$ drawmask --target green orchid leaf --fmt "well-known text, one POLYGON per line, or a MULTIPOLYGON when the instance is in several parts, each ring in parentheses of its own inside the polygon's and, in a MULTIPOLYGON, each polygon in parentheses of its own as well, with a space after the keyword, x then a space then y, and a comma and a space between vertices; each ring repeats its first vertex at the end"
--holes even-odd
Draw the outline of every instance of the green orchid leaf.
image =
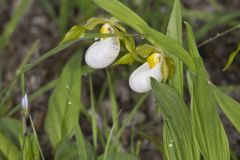
POLYGON ((19 146, 19 132, 21 131, 22 125, 20 121, 16 119, 8 117, 3 117, 1 118, 0 119, 0 132, 1 132, 7 137, 12 140, 13 143, 17 146, 19 146))
MULTIPOLYGON (((180 0, 174 0, 174 2, 171 14, 170 19, 168 23, 167 31, 167 35, 172 38, 176 40, 179 44, 182 44, 182 20, 181 5, 180 0)), ((183 64, 177 56, 169 54, 169 55, 172 59, 175 66, 175 71, 173 75, 169 80, 169 84, 179 91, 180 94, 183 95, 183 64)))
POLYGON ((222 110, 226 115, 232 123, 235 126, 239 133, 240 133, 240 116, 240 103, 235 100, 232 98, 223 93, 222 91, 212 84, 210 85, 212 90, 212 91, 214 94, 216 99, 220 106, 222 110))
POLYGON ((192 29, 190 25, 186 23, 188 35, 188 45, 190 54, 193 58, 195 62, 197 69, 196 74, 188 73, 188 76, 187 76, 190 88, 191 102, 191 121, 193 129, 193 133, 199 146, 200 151, 205 159, 214 160, 230 160, 230 153, 229 149, 228 140, 222 124, 219 117, 216 107, 217 103, 209 85, 209 77, 201 58, 198 52, 192 29))
POLYGON ((197 145, 194 140, 192 133, 191 125, 190 120, 190 113, 184 101, 182 96, 174 89, 165 84, 156 82, 153 78, 151 81, 153 90, 155 94, 156 99, 158 108, 163 118, 164 122, 164 137, 167 138, 164 142, 164 146, 166 154, 167 159, 170 160, 174 159, 179 160, 199 160, 200 156, 197 149, 197 145))
POLYGON ((48 106, 48 110, 45 121, 45 125, 44 125, 46 133, 47 133, 53 148, 55 149, 58 144, 63 140, 68 139, 72 137, 75 129, 75 121, 78 120, 80 110, 80 106, 81 72, 81 56, 83 52, 79 51, 74 55, 72 56, 64 68, 62 73, 57 83, 57 85, 52 94, 50 98, 48 106))
POLYGON ((20 153, 16 145, 14 145, 14 144, 7 136, 6 137, 4 133, 0 132, 0 159, 3 158, 9 160, 15 160, 19 159, 20 155, 20 153))
POLYGON ((61 44, 69 41, 76 40, 84 36, 85 32, 85 28, 81 26, 77 25, 76 25, 72 27, 65 35, 63 39, 60 43, 61 44))
MULTIPOLYGON (((29 134, 24 138, 22 134, 19 135, 19 138, 21 146, 21 158, 25 160, 40 160, 40 155, 36 139, 34 134, 32 133, 29 134), (24 142, 24 146, 23 144, 24 142)), ((22 133, 21 131, 20 133, 22 133)))
MULTIPOLYGON (((108 160, 136 160, 138 159, 134 156, 127 153, 121 152, 111 152, 110 154, 109 152, 108 160)), ((102 155, 98 157, 97 160, 103 160, 104 159, 104 155, 102 155)))

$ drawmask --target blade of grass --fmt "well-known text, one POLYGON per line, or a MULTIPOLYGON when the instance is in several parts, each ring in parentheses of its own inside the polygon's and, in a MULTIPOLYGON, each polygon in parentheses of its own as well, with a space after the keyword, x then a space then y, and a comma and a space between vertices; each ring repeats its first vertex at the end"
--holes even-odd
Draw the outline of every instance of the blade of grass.
POLYGON ((111 76, 108 69, 106 69, 107 78, 108 86, 109 90, 108 90, 110 97, 111 104, 112 116, 112 120, 114 125, 115 131, 117 131, 119 127, 118 116, 119 110, 118 112, 118 107, 116 99, 116 97, 114 89, 113 83, 111 79, 111 76))
POLYGON ((58 19, 59 25, 60 33, 63 34, 65 33, 69 17, 70 13, 71 5, 68 0, 61 0, 60 3, 60 12, 59 10, 60 14, 58 19))
POLYGON ((98 131, 97 124, 96 113, 96 109, 94 95, 93 84, 92 79, 92 75, 89 75, 89 87, 90 93, 91 109, 91 123, 92 127, 93 141, 94 150, 96 151, 98 143, 97 145, 97 137, 98 131))
POLYGON ((206 35, 207 35, 208 32, 217 26, 222 25, 220 24, 224 24, 230 21, 239 17, 240 17, 240 11, 234 11, 226 14, 225 12, 223 15, 215 15, 217 16, 202 27, 196 32, 196 39, 198 40, 202 38, 206 35))
POLYGON ((140 108, 145 100, 146 100, 149 95, 149 93, 146 93, 142 95, 141 96, 138 100, 136 104, 134 105, 133 109, 129 114, 126 119, 125 118, 120 128, 116 134, 115 138, 114 145, 118 147, 119 143, 119 140, 123 132, 129 124, 131 120, 132 120, 134 116, 140 108))
MULTIPOLYGON (((29 6, 31 1, 29 0, 20 0, 18 5, 15 10, 12 16, 11 17, 10 21, 6 24, 3 34, 0 37, 0 49, 4 48, 7 44, 11 36, 15 30, 17 26, 21 19, 24 15, 29 6)), ((1 51, 0 53, 1 55, 1 51)))
POLYGON ((75 123, 75 135, 77 144, 78 154, 80 160, 88 160, 87 156, 87 152, 86 150, 84 137, 81 129, 77 120, 75 123))

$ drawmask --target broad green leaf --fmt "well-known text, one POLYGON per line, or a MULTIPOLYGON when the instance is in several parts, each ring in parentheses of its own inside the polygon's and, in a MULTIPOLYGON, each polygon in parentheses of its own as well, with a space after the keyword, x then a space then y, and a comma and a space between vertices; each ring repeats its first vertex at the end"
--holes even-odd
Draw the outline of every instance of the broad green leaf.
POLYGON ((52 94, 50 98, 48 108, 48 112, 46 116, 45 125, 45 129, 48 135, 53 148, 55 148, 62 140, 70 138, 73 134, 75 126, 75 121, 78 120, 80 109, 80 100, 81 66, 81 51, 79 51, 74 55, 73 55, 64 68, 59 80, 58 79, 57 85, 52 94))
POLYGON ((87 153, 85 143, 84 137, 80 127, 78 123, 78 121, 76 121, 75 124, 76 124, 75 127, 75 134, 77 146, 78 154, 79 159, 82 160, 88 160, 87 155, 87 153))
POLYGON ((126 54, 125 54, 113 64, 113 66, 123 64, 132 64, 135 60, 132 54, 128 53, 126 54))
MULTIPOLYGON (((108 160, 136 160, 138 159, 134 156, 127 153, 121 152, 111 152, 110 154, 109 152, 108 160)), ((97 160, 103 160, 104 156, 105 155, 102 155, 98 157, 97 160)))
POLYGON ((166 136, 164 137, 171 138, 173 139, 168 139, 168 143, 167 145, 165 140, 165 147, 169 147, 170 148, 166 150, 167 154, 171 157, 167 157, 171 160, 173 159, 182 160, 197 160, 199 159, 199 155, 197 149, 197 147, 194 141, 191 130, 190 115, 190 114, 184 101, 181 95, 174 89, 164 84, 158 82, 154 80, 152 80, 152 87, 154 91, 156 100, 161 114, 164 120, 165 126, 165 131, 167 131, 168 132, 164 134, 170 135, 169 134, 172 136, 166 136), (174 157, 170 156, 174 154, 174 157), (175 152, 173 153, 170 152, 175 152))
POLYGON ((169 53, 173 54, 177 56, 187 65, 188 69, 189 69, 194 72, 196 70, 195 65, 192 58, 191 57, 183 47, 173 39, 168 37, 165 35, 155 30, 148 26, 146 22, 118 0, 110 0, 112 1, 106 0, 93 0, 95 3, 104 9, 117 18, 121 21, 125 23, 137 31, 141 34, 143 34, 146 39, 154 45, 155 45, 160 48, 161 48, 169 53))
POLYGON ((54 155, 55 159, 56 160, 79 160, 77 146, 75 143, 67 141, 64 141, 60 143, 59 144, 56 149, 55 156, 54 155))
POLYGON ((211 91, 208 80, 208 75, 201 58, 199 55, 193 34, 191 27, 186 23, 188 34, 188 45, 190 54, 194 59, 197 69, 196 75, 189 73, 188 78, 190 88, 191 102, 191 120, 193 127, 193 132, 200 148, 201 153, 205 159, 214 160, 229 160, 230 158, 229 148, 228 144, 228 140, 217 111, 215 98, 211 91))
POLYGON ((223 71, 227 70, 234 60, 237 55, 240 51, 240 44, 239 42, 237 49, 231 53, 225 66, 223 70, 223 71))
POLYGON ((20 155, 19 151, 18 149, 10 139, 1 132, 0 133, 0 157, 3 157, 4 159, 11 160, 15 160, 19 159, 20 155))
POLYGON ((35 136, 32 132, 31 134, 28 134, 24 139, 22 134, 20 134, 20 137, 21 151, 20 155, 23 160, 40 160, 40 155, 36 140, 35 136))
MULTIPOLYGON (((174 0, 174 2, 170 18, 167 29, 167 35, 172 38, 176 40, 179 44, 182 44, 182 17, 180 0, 174 0)), ((175 72, 171 78, 169 80, 169 84, 175 88, 182 96, 183 94, 183 65, 179 58, 174 55, 169 54, 171 55, 170 56, 173 60, 173 62, 175 66, 175 72)))
MULTIPOLYGON (((67 141, 63 141, 57 146, 55 156, 55 160, 83 160, 79 158, 79 154, 77 144, 73 142, 67 141)), ((93 149, 90 143, 86 142, 85 141, 85 145, 87 154, 87 160, 95 160, 94 155, 93 149)))
POLYGON ((239 132, 240 132, 240 103, 235 100, 232 98, 224 94, 222 91, 212 84, 210 85, 213 93, 214 93, 215 97, 219 104, 221 108, 226 115, 239 132))
POLYGON ((7 137, 17 146, 19 146, 19 140, 18 142, 19 134, 19 133, 21 130, 22 125, 19 120, 7 117, 2 117, 4 118, 0 118, 0 132, 1 132, 7 137))
POLYGON ((65 42, 68 42, 69 41, 78 39, 84 36, 85 32, 85 28, 81 27, 83 26, 76 25, 72 27, 65 35, 63 39, 60 43, 61 44, 65 42))

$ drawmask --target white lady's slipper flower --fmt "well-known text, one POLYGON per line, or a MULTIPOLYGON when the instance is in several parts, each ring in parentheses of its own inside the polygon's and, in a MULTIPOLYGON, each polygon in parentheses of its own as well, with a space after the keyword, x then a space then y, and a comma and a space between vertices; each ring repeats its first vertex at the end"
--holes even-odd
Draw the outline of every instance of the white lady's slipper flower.
POLYGON ((136 69, 131 75, 129 79, 129 85, 132 90, 138 93, 142 93, 150 91, 152 89, 151 87, 150 76, 159 82, 160 82, 163 80, 163 76, 161 68, 164 61, 164 57, 162 54, 156 53, 154 53, 148 57, 147 62, 146 62, 136 69))
POLYGON ((29 106, 28 105, 28 98, 26 93, 22 98, 21 101, 21 105, 24 110, 28 110, 29 106))
MULTIPOLYGON (((101 38, 101 40, 92 44, 88 49, 86 52, 85 57, 86 64, 93 68, 98 69, 104 68, 108 66, 116 59, 119 54, 120 50, 120 43, 119 38, 115 37, 110 37, 106 38, 101 38)), ((106 23, 107 24, 104 24, 100 30, 100 33, 103 34, 113 34, 114 32, 114 30, 110 24, 106 23)))

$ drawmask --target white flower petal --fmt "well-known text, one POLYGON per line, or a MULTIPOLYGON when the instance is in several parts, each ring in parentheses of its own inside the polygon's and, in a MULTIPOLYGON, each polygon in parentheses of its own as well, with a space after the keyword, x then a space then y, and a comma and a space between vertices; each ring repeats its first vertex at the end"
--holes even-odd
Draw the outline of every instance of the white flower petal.
POLYGON ((100 69, 100 68, 104 68, 110 65, 117 57, 120 51, 120 43, 118 38, 114 37, 109 37, 111 38, 105 38, 107 39, 97 42, 93 43, 88 49, 86 52, 85 57, 86 64, 93 68, 100 69))
POLYGON ((151 86, 150 77, 151 77, 158 81, 158 82, 162 81, 163 77, 162 78, 161 68, 161 64, 159 63, 157 64, 151 69, 148 63, 146 62, 135 70, 131 75, 129 79, 129 85, 132 90, 136 92, 141 93, 147 92, 151 90, 151 86))

